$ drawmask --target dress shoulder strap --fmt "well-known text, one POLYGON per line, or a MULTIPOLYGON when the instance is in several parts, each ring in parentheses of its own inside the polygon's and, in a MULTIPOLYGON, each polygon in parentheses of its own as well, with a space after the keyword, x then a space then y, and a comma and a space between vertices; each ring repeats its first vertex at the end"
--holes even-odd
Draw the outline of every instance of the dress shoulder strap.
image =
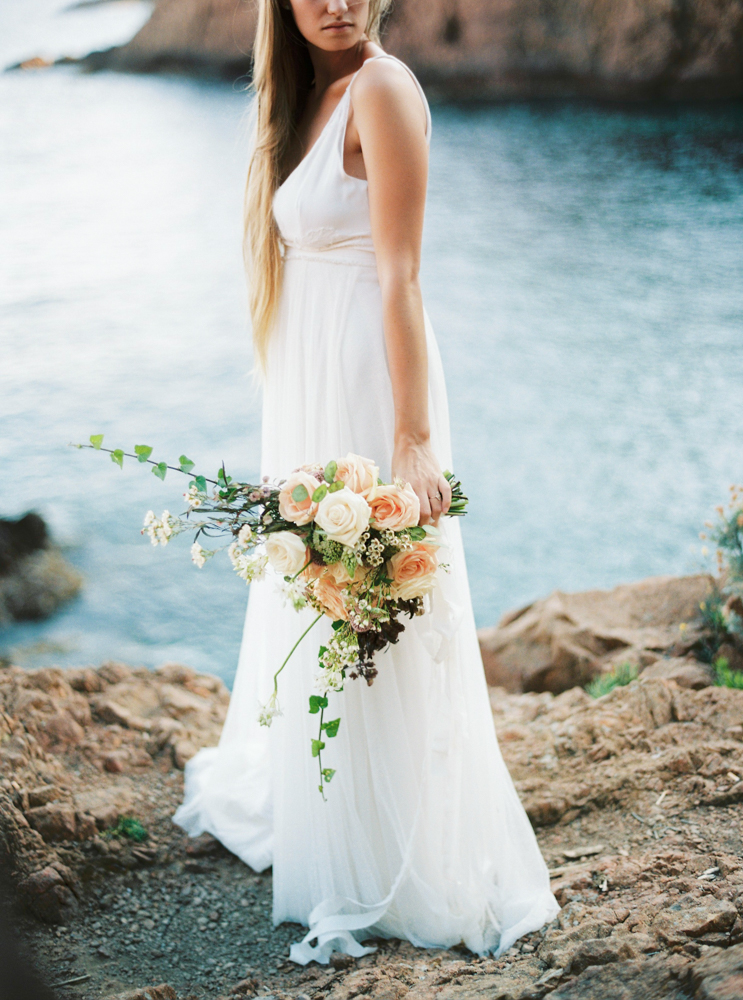
POLYGON ((389 59, 395 61, 408 72, 416 86, 421 98, 424 108, 426 116, 426 139, 430 144, 432 126, 432 122, 430 108, 422 86, 413 72, 404 62, 391 54, 385 53, 372 56, 365 60, 360 69, 356 71, 349 84, 347 90, 350 100, 351 94, 351 88, 356 78, 366 65, 371 62, 382 59, 389 59))

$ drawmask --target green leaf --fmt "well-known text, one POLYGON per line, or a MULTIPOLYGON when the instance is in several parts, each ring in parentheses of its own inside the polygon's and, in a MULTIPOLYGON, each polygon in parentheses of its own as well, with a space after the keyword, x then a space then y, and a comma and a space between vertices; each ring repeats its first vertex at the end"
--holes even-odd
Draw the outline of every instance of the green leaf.
POLYGON ((164 480, 166 476, 167 472, 167 464, 163 461, 152 467, 152 473, 162 480, 164 480))
POLYGON ((325 748, 325 744, 323 741, 315 739, 311 739, 312 751, 312 757, 318 757, 321 751, 325 748))
POLYGON ((332 627, 334 631, 337 631, 344 626, 345 622, 341 620, 336 621, 332 622, 332 627))
POLYGON ((188 486, 195 485, 199 492, 206 493, 207 487, 206 480, 204 476, 196 476, 192 482, 188 486))
POLYGON ((104 438, 104 434, 99 434, 95 435, 91 435, 89 439, 94 449, 99 450, 101 447, 104 438))
POLYGON ((326 733, 329 738, 335 737, 338 732, 341 720, 338 718, 323 724, 322 728, 326 733))
POLYGON ((111 460, 115 463, 119 465, 119 467, 123 469, 123 463, 124 453, 122 449, 117 449, 111 453, 111 460))
POLYGON ((308 489, 302 484, 298 484, 292 491, 291 497, 297 503, 305 502, 309 497, 308 489))
POLYGON ((319 503, 328 493, 328 488, 325 484, 321 484, 312 494, 312 501, 315 503, 319 503))
POLYGON ((328 705, 328 701, 327 697, 313 695, 309 697, 309 710, 310 714, 317 714, 321 709, 325 709, 328 705))
POLYGON ((187 474, 191 472, 195 465, 195 463, 188 459, 185 455, 180 455, 179 462, 181 471, 187 474))
POLYGON ((426 533, 425 529, 421 526, 415 526, 408 529, 408 533, 410 537, 413 541, 423 541, 426 537, 426 533))
POLYGON ((153 450, 151 447, 144 445, 135 445, 134 450, 139 462, 142 463, 146 462, 149 458, 153 450))
POLYGON ((341 480, 337 480, 331 484, 328 488, 329 492, 333 493, 341 489, 345 488, 345 483, 341 480))
POLYGON ((329 783, 336 772, 335 769, 327 768, 322 770, 322 774, 323 778, 326 783, 329 783))
POLYGON ((334 461, 330 461, 326 466, 324 470, 324 479, 328 484, 332 484, 335 479, 337 471, 337 463, 334 461))

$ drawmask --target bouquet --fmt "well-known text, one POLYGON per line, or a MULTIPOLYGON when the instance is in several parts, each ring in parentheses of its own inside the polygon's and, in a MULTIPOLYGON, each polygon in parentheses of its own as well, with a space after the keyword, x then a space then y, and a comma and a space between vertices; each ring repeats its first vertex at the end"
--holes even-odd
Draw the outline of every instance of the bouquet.
MULTIPOLYGON (((305 465, 293 471, 287 479, 272 483, 266 477, 257 485, 235 481, 221 466, 215 479, 193 474, 194 464, 183 454, 177 467, 152 460, 150 446, 136 445, 132 454, 102 447, 103 435, 92 435, 88 447, 106 452, 122 468, 125 456, 153 466, 153 473, 163 480, 169 469, 191 476, 184 498, 188 509, 181 515, 147 513, 142 531, 156 547, 187 531, 195 532, 190 557, 198 567, 225 548, 236 572, 247 583, 262 577, 268 565, 279 575, 284 595, 297 611, 309 606, 317 613, 274 674, 274 689, 267 704, 261 708, 258 721, 268 727, 281 712, 278 697, 278 678, 296 648, 318 621, 326 616, 332 623, 331 638, 319 648, 313 695, 309 699, 309 713, 318 715, 318 736, 311 741, 311 754, 318 759, 321 795, 335 772, 321 763, 325 740, 338 734, 340 718, 325 721, 329 692, 342 692, 346 679, 363 678, 370 686, 378 673, 374 657, 399 638, 405 627, 402 616, 410 619, 425 612, 425 598, 434 587, 437 570, 446 568, 438 559, 439 533, 433 526, 419 526, 420 508, 416 494, 406 482, 382 483, 374 461, 351 453, 325 465, 305 465), (218 548, 206 547, 202 542, 226 536, 227 543, 218 548)), ((467 499, 454 475, 446 472, 453 493, 449 516, 465 514, 467 499)))

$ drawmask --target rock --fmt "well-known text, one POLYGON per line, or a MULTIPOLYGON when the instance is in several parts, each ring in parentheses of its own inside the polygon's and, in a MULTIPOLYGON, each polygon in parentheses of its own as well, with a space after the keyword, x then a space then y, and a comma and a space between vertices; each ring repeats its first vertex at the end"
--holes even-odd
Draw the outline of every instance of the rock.
POLYGON ((180 719, 194 713, 201 713, 209 710, 210 704, 206 699, 183 688, 172 684, 163 684, 160 689, 160 701, 173 717, 180 719))
MULTIPOLYGON (((586 683, 619 662, 628 661, 645 665, 655 661, 668 649, 678 647, 680 634, 679 625, 699 621, 699 605, 714 584, 711 577, 700 574, 687 577, 659 577, 617 587, 609 591, 592 591, 570 594, 557 591, 548 597, 506 616, 498 626, 479 630, 479 638, 488 684, 512 691, 549 691, 556 693, 586 683)), ((685 641, 691 646, 699 637, 699 629, 687 628, 685 641)))
POLYGON ((571 982, 548 994, 550 1000, 597 1000, 602 997, 613 1000, 690 1000, 684 987, 689 961, 677 956, 671 958, 663 957, 629 961, 597 967, 590 967, 571 982))
POLYGON ((221 848, 220 843, 210 833, 202 833, 201 835, 189 840, 185 848, 186 854, 192 857, 199 857, 211 855, 218 853, 221 848))
POLYGON ((161 984, 157 986, 150 986, 122 992, 107 996, 105 1000, 177 1000, 177 995, 175 989, 167 984, 161 984))
POLYGON ((70 804, 62 803, 53 803, 36 808, 29 809, 26 816, 31 826, 39 832, 45 841, 68 840, 76 839, 77 827, 74 808, 70 804))
POLYGON ((677 657, 659 659, 642 671, 642 677, 646 679, 662 679, 675 681, 681 687, 698 690, 713 685, 713 677, 708 666, 693 659, 677 657))
POLYGON ((105 722, 114 723, 129 728, 145 731, 150 727, 147 720, 139 716, 134 715, 131 711, 118 703, 106 693, 93 701, 93 708, 98 718, 105 722))
POLYGON ((128 44, 102 52, 92 53, 84 62, 91 69, 109 68, 152 72, 176 68, 197 73, 210 73, 233 79, 248 72, 250 68, 250 55, 257 17, 255 8, 238 0, 211 0, 208 4, 201 0, 158 0, 150 19, 128 44))
POLYGON ((737 917, 737 911, 732 902, 711 897, 700 900, 680 900, 658 915, 651 924, 652 930, 668 945, 682 944, 689 939, 712 933, 725 933, 731 930, 737 917))
POLYGON ((174 764, 178 769, 183 770, 186 764, 197 752, 198 748, 188 739, 177 739, 173 744, 172 751, 174 764))
POLYGON ((61 864, 56 864, 36 871, 19 882, 18 887, 19 896, 30 910, 39 918, 49 923, 66 923, 77 909, 76 884, 70 870, 61 864))
POLYGON ((695 963, 691 971, 690 984, 695 1000, 736 1000, 743 997, 743 945, 739 944, 721 951, 716 951, 707 955, 695 963))
POLYGON ((47 617, 77 594, 82 584, 82 577, 64 559, 59 551, 51 545, 45 522, 36 514, 30 513, 15 521, 0 519, 0 627, 13 621, 31 620, 47 617))
POLYGON ((50 802, 60 797, 59 789, 55 785, 48 784, 28 790, 27 794, 28 798, 28 805, 33 808, 45 805, 50 802))
POLYGON ((117 785, 108 787, 97 788, 75 793, 75 804, 78 811, 90 815, 95 821, 98 829, 104 830, 115 826, 121 816, 130 811, 132 802, 130 786, 117 785))
POLYGON ((125 664, 114 661, 108 661, 99 667, 97 672, 99 677, 107 684, 115 685, 127 679, 132 675, 132 669, 125 664))
MULTIPOLYGON (((685 6, 682 18, 673 4, 646 0, 594 3, 584 0, 553 6, 530 0, 516 4, 511 0, 456 0, 400 0, 392 6, 384 36, 385 48, 407 62, 434 96, 478 101, 518 97, 523 98, 587 96, 613 99, 650 99, 729 98, 743 95, 743 75, 740 70, 739 40, 743 25, 742 4, 695 0, 685 6)), ((86 67, 149 71, 176 68, 198 73, 211 72, 231 79, 248 72, 256 21, 255 7, 236 0, 159 0, 149 21, 128 44, 87 56, 86 67)))

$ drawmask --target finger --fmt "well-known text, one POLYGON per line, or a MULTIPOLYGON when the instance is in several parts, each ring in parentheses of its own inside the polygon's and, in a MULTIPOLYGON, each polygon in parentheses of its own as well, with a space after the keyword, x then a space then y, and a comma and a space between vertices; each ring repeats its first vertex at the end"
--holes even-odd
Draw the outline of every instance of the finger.
POLYGON ((421 525, 431 523, 431 506, 428 497, 425 492, 418 492, 417 494, 419 499, 420 507, 420 513, 419 524, 421 525))
POLYGON ((442 504, 440 496, 433 497, 432 495, 429 500, 431 511, 432 524, 437 525, 437 524, 442 512, 442 504))
POLYGON ((444 476, 441 476, 439 480, 439 489, 442 499, 442 513, 445 514, 449 511, 451 505, 452 493, 450 485, 444 476))

